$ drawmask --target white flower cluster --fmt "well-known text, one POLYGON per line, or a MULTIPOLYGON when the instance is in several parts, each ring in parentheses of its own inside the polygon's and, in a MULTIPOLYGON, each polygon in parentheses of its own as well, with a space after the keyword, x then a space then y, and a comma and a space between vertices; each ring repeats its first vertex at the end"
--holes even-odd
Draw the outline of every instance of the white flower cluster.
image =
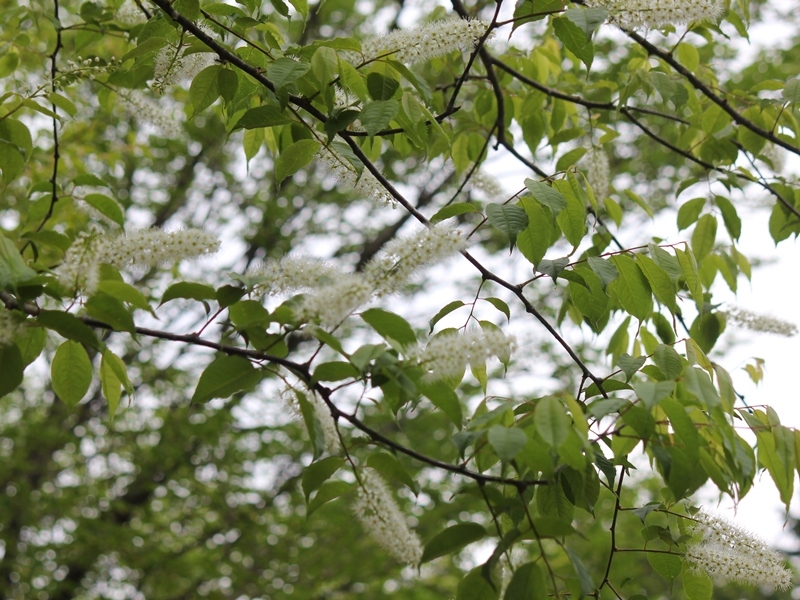
POLYGON ((789 337, 796 335, 799 330, 795 324, 781 320, 771 316, 757 313, 737 307, 724 311, 724 313, 728 321, 739 326, 753 331, 778 334, 789 337))
POLYGON ((786 155, 785 151, 779 146, 773 143, 768 142, 761 151, 761 156, 767 159, 771 165, 773 172, 779 174, 784 170, 786 155))
POLYGON ((423 547, 419 536, 409 528, 388 487, 378 473, 369 468, 363 470, 360 474, 361 485, 358 491, 358 497, 353 508, 354 512, 364 528, 379 545, 401 562, 412 565, 418 565, 422 557, 423 547))
POLYGON ((603 200, 608 196, 610 185, 610 169, 608 156, 601 148, 591 148, 583 158, 582 162, 586 172, 586 177, 594 193, 595 197, 598 201, 603 200))
MULTIPOLYGON (((328 408, 315 392, 309 389, 301 383, 297 383, 298 388, 287 386, 280 394, 293 416, 299 418, 302 414, 300 410, 297 397, 299 393, 302 393, 306 400, 313 406, 315 415, 323 436, 325 448, 330 454, 338 454, 341 449, 340 440, 336 424, 328 408)), ((311 436, 314 433, 309 432, 311 436)))
POLYGON ((489 22, 481 20, 468 20, 453 18, 424 24, 413 29, 393 31, 389 34, 368 39, 362 45, 362 54, 365 62, 388 56, 402 63, 411 64, 446 55, 454 51, 468 52, 474 47, 490 26, 489 22))
POLYGON ((359 174, 355 167, 346 159, 329 147, 323 147, 317 155, 324 162, 329 175, 337 181, 341 188, 351 190, 361 197, 373 199, 383 204, 392 205, 394 201, 390 194, 370 172, 365 169, 359 174))
POLYGON ((366 265, 364 273, 373 282, 377 295, 384 295, 395 292, 406 283, 413 273, 443 260, 466 248, 466 240, 458 230, 445 226, 436 226, 424 229, 413 237, 398 237, 386 245, 383 252, 366 265))
POLYGON ((149 96, 140 90, 128 90, 119 94, 123 109, 132 117, 138 121, 153 126, 164 137, 172 139, 181 136, 182 129, 175 110, 149 96))
POLYGON ((702 542, 689 546, 683 556, 696 567, 706 572, 719 583, 734 582, 783 589, 791 587, 792 572, 785 567, 783 557, 777 552, 769 548, 764 541, 721 517, 701 512, 694 517, 698 521, 694 531, 702 534, 702 542))
POLYGON ((158 93, 164 93, 168 87, 192 79, 200 72, 214 63, 215 53, 201 52, 185 55, 186 46, 175 47, 168 45, 159 52, 154 61, 154 78, 153 89, 158 93))
POLYGON ((486 173, 485 171, 479 170, 471 177, 469 184, 472 189, 479 190, 491 201, 496 201, 507 198, 507 193, 498 179, 493 176, 486 173))
POLYGON ((609 11, 609 21, 621 27, 630 29, 645 28, 662 28, 669 25, 680 25, 701 20, 709 20, 714 21, 723 13, 723 6, 720 0, 589 0, 586 4, 593 7, 603 7, 609 11))
POLYGON ((3 308, 0 308, 0 347, 13 344, 16 338, 22 332, 22 325, 19 320, 15 318, 11 312, 3 308))
POLYGON ((453 376, 457 377, 463 374, 467 364, 480 364, 492 357, 497 357, 504 362, 508 361, 515 346, 514 337, 504 335, 500 330, 469 330, 463 334, 447 333, 433 337, 424 348, 420 347, 408 349, 406 354, 409 359, 418 361, 426 372, 426 379, 435 380, 453 376))
POLYGON ((137 6, 135 2, 125 1, 116 12, 116 20, 124 25, 133 26, 141 24, 147 21, 147 18, 142 9, 137 6))
POLYGON ((201 230, 191 229, 168 232, 156 229, 134 231, 129 234, 111 238, 96 230, 80 234, 67 251, 63 261, 55 271, 64 285, 74 290, 84 290, 89 296, 96 291, 99 280, 99 267, 104 263, 120 268, 135 266, 144 267, 152 267, 164 262, 175 262, 216 252, 220 243, 216 237, 201 230))
POLYGON ((371 260, 362 273, 346 273, 319 260, 302 257, 285 257, 279 261, 270 261, 257 270, 251 277, 259 281, 252 290, 257 294, 270 295, 298 291, 310 291, 303 299, 297 311, 301 318, 309 320, 326 329, 336 327, 351 314, 375 296, 382 296, 400 290, 415 272, 456 253, 465 247, 466 241, 458 231, 447 226, 441 225, 424 229, 414 236, 399 238, 388 244, 383 252, 371 260))

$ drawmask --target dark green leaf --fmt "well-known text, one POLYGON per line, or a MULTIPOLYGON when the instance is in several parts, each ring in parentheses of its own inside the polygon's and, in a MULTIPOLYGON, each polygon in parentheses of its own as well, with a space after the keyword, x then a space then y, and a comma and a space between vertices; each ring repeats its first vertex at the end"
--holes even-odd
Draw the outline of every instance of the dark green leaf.
POLYGON ((201 375, 191 401, 194 403, 203 403, 215 398, 226 398, 237 392, 250 391, 262 378, 262 373, 258 370, 244 357, 220 354, 206 368, 201 375))
POLYGON ((421 563, 424 563, 439 557, 449 554, 453 554, 459 551, 469 544, 483 539, 486 535, 486 531, 483 526, 476 523, 461 523, 449 527, 435 536, 426 544, 422 558, 421 563))
POLYGON ((121 301, 105 293, 97 293, 88 300, 85 305, 89 316, 108 325, 117 331, 126 331, 135 335, 135 324, 131 313, 121 301))
POLYGON ((652 299, 649 283, 634 260, 626 255, 617 255, 610 258, 620 275, 611 285, 615 291, 623 308, 630 314, 641 321, 648 317, 652 309, 652 299))
POLYGON ((36 318, 37 324, 52 330, 58 333, 65 338, 79 342, 94 349, 99 350, 101 345, 93 330, 72 314, 60 311, 52 311, 44 310, 39 313, 36 318))
POLYGON ((447 206, 439 210, 430 218, 430 222, 433 224, 437 223, 449 218, 463 214, 476 212, 479 210, 472 204, 463 202, 461 203, 455 203, 447 206))
POLYGON ((510 462, 525 446, 528 439, 524 431, 514 428, 509 428, 499 425, 495 425, 490 428, 488 432, 488 440, 498 456, 503 462, 510 462))
POLYGON ((405 319, 394 313, 377 308, 373 308, 361 313, 361 318, 379 334, 389 341, 394 341, 399 343, 403 346, 414 346, 417 342, 416 335, 411 327, 405 319))
POLYGON ((0 347, 0 365, 2 368, 2 377, 0 377, 0 398, 8 394, 17 388, 22 383, 25 366, 22 355, 19 348, 16 344, 2 344, 0 347))
POLYGON ((590 39, 581 28, 566 17, 556 17, 552 22, 556 37, 562 42, 567 49, 578 57, 586 66, 588 71, 591 67, 594 56, 593 45, 590 39))
POLYGON ((509 583, 504 596, 504 600, 547 600, 548 593, 543 572, 541 568, 536 563, 530 562, 522 565, 517 568, 509 583))
POLYGON ((251 129, 276 126, 290 123, 291 121, 285 112, 279 106, 271 105, 264 105, 262 106, 250 109, 239 119, 234 129, 251 129))
POLYGON ((280 89, 294 82, 305 74, 310 70, 310 64, 306 62, 301 62, 290 58, 282 57, 270 63, 267 69, 267 75, 270 80, 275 85, 276 89, 280 89))
POLYGON ((312 381, 316 382, 321 381, 333 382, 353 378, 358 378, 360 374, 356 367, 349 362, 341 361, 331 361, 319 365, 314 371, 312 381))
POLYGON ((622 354, 617 359, 616 363, 626 376, 626 381, 629 381, 634 374, 644 365, 646 358, 647 357, 641 356, 634 358, 627 354, 622 354))
POLYGON ((381 474, 386 480, 396 480, 409 488, 415 495, 419 494, 420 488, 405 468, 396 457, 385 452, 380 452, 375 454, 370 455, 367 461, 367 466, 371 467, 381 474))
POLYGON ((293 175, 300 169, 309 164, 314 158, 322 145, 315 140, 306 139, 295 142, 281 152, 275 164, 275 175, 277 183, 280 184, 284 179, 293 175))
POLYGON ((336 472, 339 468, 345 464, 344 459, 331 456, 310 464, 303 472, 302 481, 302 487, 307 502, 311 493, 315 491, 336 472))
POLYGON ((535 199, 543 205, 548 207, 554 215, 558 215, 560 211, 567 207, 567 202, 560 191, 544 183, 530 179, 526 179, 525 184, 527 188, 531 193, 535 199))
POLYGON ((468 573, 464 579, 462 579, 457 588, 456 596, 456 600, 496 600, 499 595, 499 585, 495 582, 489 580, 491 570, 487 573, 483 567, 477 567, 468 573))
POLYGON ((369 93, 373 100, 387 100, 391 99, 401 84, 395 79, 386 76, 380 73, 372 72, 367 75, 367 86, 369 93))
POLYGON ((552 447, 557 448, 560 444, 566 440, 571 428, 571 423, 564 406, 558 399, 552 396, 548 396, 540 399, 537 403, 534 413, 534 421, 537 431, 544 441, 552 447))
POLYGON ((366 104, 361 113, 360 119, 362 124, 369 135, 372 136, 381 131, 388 128, 391 121, 399 112, 399 105, 397 101, 393 100, 387 100, 385 101, 374 101, 366 104))
POLYGON ((202 70, 193 80, 190 87, 190 99, 196 113, 200 113, 213 104, 220 95, 218 81, 219 71, 223 68, 219 65, 212 65, 202 70))

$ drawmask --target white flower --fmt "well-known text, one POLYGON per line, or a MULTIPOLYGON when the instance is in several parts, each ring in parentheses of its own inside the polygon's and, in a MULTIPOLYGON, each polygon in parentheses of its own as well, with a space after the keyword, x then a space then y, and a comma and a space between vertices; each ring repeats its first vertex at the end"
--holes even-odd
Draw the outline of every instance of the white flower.
POLYGON ((192 79, 204 69, 214 64, 215 53, 201 52, 185 55, 186 46, 176 47, 167 45, 157 55, 154 62, 154 80, 153 88, 160 93, 164 93, 168 87, 192 79))
POLYGON ((261 280, 254 287, 254 293, 261 295, 276 294, 301 290, 316 290, 322 286, 332 284, 344 274, 341 270, 322 261, 314 258, 286 256, 279 261, 272 260, 266 263, 254 272, 251 276, 261 280))
POLYGON ((323 147, 317 155, 325 164, 328 174, 338 182, 341 188, 351 190, 361 197, 370 198, 384 204, 393 204, 394 200, 388 192, 372 174, 365 169, 359 174, 355 167, 345 158, 337 153, 330 147, 323 147))
POLYGON ((144 12, 134 2, 126 1, 122 5, 117 11, 116 16, 116 20, 125 25, 134 26, 146 22, 147 18, 144 12))
POLYGON ((757 313, 737 307, 733 308, 723 312, 729 322, 733 323, 749 330, 760 332, 772 333, 789 337, 793 336, 797 333, 798 329, 795 324, 781 320, 771 316, 757 313))
POLYGON ((419 536, 409 528, 402 513, 385 483, 378 473, 371 469, 364 469, 360 474, 361 485, 358 491, 358 497, 353 509, 357 517, 371 537, 387 551, 401 562, 412 565, 418 565, 422 557, 423 547, 419 536))
POLYGON ((498 179, 493 176, 488 174, 482 170, 478 170, 470 179, 469 184, 472 189, 481 191, 489 201, 495 201, 507 198, 507 193, 498 179))
POLYGON ((783 589, 790 587, 792 582, 792 572, 785 567, 783 557, 777 552, 769 548, 764 541, 727 520, 701 511, 695 517, 697 523, 694 529, 703 536, 700 543, 688 547, 684 555, 696 568, 706 572, 719 583, 734 582, 783 589))
POLYGON ((386 56, 403 63, 411 64, 446 55, 454 51, 468 52, 474 47, 487 30, 491 23, 480 20, 466 20, 454 18, 433 22, 408 30, 397 30, 385 35, 379 36, 366 40, 362 45, 362 53, 364 61, 370 61, 386 56))
POLYGON ((437 225, 422 230, 413 237, 399 237, 385 245, 382 253, 367 264, 364 271, 365 276, 372 281, 378 294, 383 295, 396 291, 407 282, 410 276, 416 271, 441 261, 457 253, 466 247, 466 240, 458 230, 445 225, 437 225))
POLYGON ((602 149, 598 148, 591 148, 584 157, 582 162, 586 171, 586 177, 594 193, 595 197, 598 201, 604 199, 608 196, 610 185, 610 170, 608 157, 602 149))
POLYGON ((327 329, 335 328, 360 307, 371 300, 375 288, 370 281, 360 274, 343 274, 332 284, 320 288, 317 292, 304 296, 298 312, 302 318, 313 321, 321 327, 327 329))
POLYGON ((429 341, 425 348, 420 347, 408 349, 406 353, 407 357, 418 362, 427 372, 426 376, 430 381, 453 376, 457 377, 462 375, 467 364, 479 364, 494 356, 498 357, 502 362, 507 362, 515 346, 514 337, 506 336, 500 330, 488 329, 467 331, 463 334, 447 333, 436 336, 429 341))
MULTIPOLYGON (((341 449, 340 440, 336 424, 326 404, 317 396, 316 392, 309 390, 303 383, 298 383, 296 387, 287 387, 280 394, 292 416, 300 418, 302 414, 300 410, 298 396, 302 394, 303 398, 311 404, 323 437, 325 448, 330 454, 338 454, 341 449)), ((308 435, 315 435, 312 431, 308 435)))
POLYGON ((10 345, 14 343, 15 339, 22 331, 22 325, 12 312, 3 308, 0 308, 0 347, 10 345))
POLYGON ((715 21, 723 12, 723 6, 720 0, 589 0, 586 5, 596 7, 603 7, 609 11, 609 21, 621 27, 630 29, 641 28, 660 28, 670 25, 678 25, 687 24, 694 21, 707 20, 715 21))
POLYGON ((111 239, 99 230, 80 233, 67 251, 61 264, 56 269, 56 273, 63 284, 73 290, 82 290, 88 295, 92 295, 96 290, 99 283, 99 267, 104 263, 120 268, 135 266, 144 267, 152 267, 164 262, 177 262, 189 258, 193 258, 216 252, 219 246, 219 240, 212 235, 200 230, 181 230, 173 232, 166 232, 156 229, 137 231, 111 239))
POLYGON ((761 151, 761 156, 769 161, 771 167, 774 173, 779 174, 783 171, 785 164, 786 154, 783 148, 780 147, 773 143, 768 142, 761 151))
POLYGON ((181 125, 176 116, 175 111, 160 103, 140 90, 129 90, 124 93, 120 92, 121 105, 130 116, 142 123, 146 123, 156 128, 160 134, 167 138, 178 138, 181 134, 181 125))

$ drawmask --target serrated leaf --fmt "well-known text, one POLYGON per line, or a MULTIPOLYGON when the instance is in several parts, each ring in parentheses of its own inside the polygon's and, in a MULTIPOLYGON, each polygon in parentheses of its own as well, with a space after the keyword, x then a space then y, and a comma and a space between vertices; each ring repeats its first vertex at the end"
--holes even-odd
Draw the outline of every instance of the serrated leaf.
POLYGON ((692 235, 691 244, 695 259, 699 264, 710 252, 713 249, 716 238, 717 224, 717 218, 710 214, 705 214, 698 220, 692 235))
POLYGON ((647 552, 647 559, 650 564, 661 576, 670 581, 674 580, 681 573, 683 564, 681 557, 677 555, 647 552))
POLYGON ((87 353, 81 344, 72 340, 67 340, 61 344, 56 352, 51 365, 51 377, 53 390, 60 399, 71 409, 81 401, 88 391, 92 381, 92 365, 87 353))
POLYGON ((616 363, 626 376, 626 381, 630 381, 631 377, 643 366, 647 357, 641 356, 634 358, 627 354, 622 354, 617 359, 616 363))
POLYGON ((520 202, 528 217, 528 226, 518 234, 517 247, 526 259, 536 266, 540 263, 556 237, 556 233, 550 211, 538 201, 524 196, 520 202))
POLYGON ((417 342, 416 335, 408 322, 400 316, 394 313, 377 308, 373 308, 361 313, 361 318, 369 325, 380 335, 386 339, 398 342, 403 346, 414 346, 417 342))
POLYGON ((265 105, 250 109, 237 121, 234 129, 251 129, 276 126, 291 123, 291 120, 279 106, 271 105, 265 105))
POLYGON ((400 82, 392 78, 377 72, 372 72, 367 75, 367 88, 372 99, 384 101, 392 98, 394 94, 400 86, 400 82))
POLYGON ((517 235, 528 226, 528 216, 524 209, 518 206, 493 203, 486 206, 486 213, 491 225, 498 229, 507 235, 510 241, 512 248, 516 241, 517 235))
POLYGON ((281 57, 269 64, 267 68, 267 76, 273 83, 278 90, 287 85, 291 84, 304 75, 310 70, 311 66, 308 62, 302 62, 289 58, 281 57))
POLYGON ((359 377, 360 373, 352 363, 343 361, 330 361, 317 366, 314 371, 312 381, 316 382, 321 381, 331 382, 340 381, 347 379, 359 377))
POLYGON ((275 164, 275 174, 277 183, 280 184, 284 179, 293 175, 300 169, 309 164, 314 158, 322 145, 315 140, 305 139, 295 142, 281 152, 275 164))
POLYGON ((36 271, 29 267, 21 255, 15 244, 0 232, 0 289, 4 288, 15 287, 37 276, 36 271))
POLYGON ((713 583, 708 574, 701 570, 684 566, 682 574, 682 580, 684 592, 687 600, 711 600, 713 592, 713 583))
POLYGON ((192 81, 190 88, 190 99, 193 107, 196 114, 201 112, 213 104, 220 95, 218 81, 219 72, 222 67, 219 65, 212 65, 199 72, 192 81))
POLYGON ((576 194, 574 189, 567 180, 554 181, 554 186, 559 190, 566 201, 566 208, 557 215, 556 219, 559 226, 570 244, 575 248, 580 244, 587 230, 586 219, 586 206, 576 194))
POLYGON ((216 290, 212 287, 204 284, 189 282, 179 282, 168 287, 161 299, 159 306, 169 301, 180 298, 200 301, 211 300, 215 299, 216 295, 216 290))
POLYGON ((375 454, 370 455, 367 461, 367 466, 371 467, 381 474, 385 479, 390 480, 395 479, 410 489, 415 495, 419 494, 420 490, 419 486, 396 457, 385 452, 380 452, 375 454))
POLYGON ((656 365, 668 379, 677 379, 681 374, 683 370, 683 360, 673 347, 663 344, 659 344, 656 348, 653 355, 653 359, 656 365))
POLYGON ((420 392, 431 401, 431 403, 444 413, 454 424, 460 430, 463 424, 463 413, 461 403, 455 391, 444 381, 435 381, 433 382, 422 382, 420 385, 420 392))
POLYGON ((715 202, 722 214, 725 226, 729 234, 734 241, 738 241, 741 234, 742 222, 734 206, 729 199, 722 196, 715 196, 715 202))
POLYGON ((399 112, 399 103, 394 100, 387 100, 385 101, 374 101, 366 104, 361 113, 360 119, 362 124, 370 137, 383 130, 388 128, 391 121, 399 112))
POLYGON ((486 530, 482 525, 475 523, 461 523, 449 527, 435 536, 426 544, 421 561, 422 564, 439 557, 455 553, 459 551, 469 544, 483 539, 486 535, 486 530))
POLYGON ((302 16, 304 20, 307 19, 309 10, 307 0, 289 0, 289 2, 296 11, 302 16))
POLYGON ((590 39, 581 28, 566 17, 558 17, 552 20, 553 28, 556 36, 564 45, 567 49, 578 57, 586 66, 587 70, 591 68, 594 56, 593 45, 590 39))
POLYGON ((464 203, 455 203, 442 208, 433 215, 430 219, 431 224, 435 224, 449 218, 463 214, 477 212, 479 211, 476 206, 470 203, 462 202, 464 203))
POLYGON ((337 480, 332 481, 327 481, 322 484, 314 497, 308 504, 306 518, 308 518, 322 506, 327 503, 348 493, 354 488, 353 484, 337 480))
POLYGON ((131 313, 122 301, 105 293, 95 293, 85 304, 88 313, 91 317, 108 325, 117 331, 125 331, 135 335, 135 324, 131 313))
POLYGON ((117 201, 103 194, 89 194, 85 196, 84 201, 95 209, 118 225, 123 226, 125 219, 123 209, 117 201))
POLYGON ((483 565, 470 571, 459 583, 456 592, 456 600, 496 600, 499 595, 499 585, 491 580, 491 569, 487 572, 483 565))
POLYGON ((657 264, 653 259, 646 255, 642 254, 636 255, 636 261, 641 270, 644 274, 656 299, 663 305, 667 307, 674 315, 677 311, 676 296, 677 291, 668 273, 657 264))
POLYGON ((439 310, 433 318, 429 322, 430 328, 429 332, 432 332, 436 324, 443 318, 452 312, 456 310, 461 307, 466 306, 464 302, 460 300, 456 300, 449 303, 439 310))
POLYGON ((590 267, 598 276, 604 286, 606 286, 619 277, 619 273, 614 265, 606 259, 598 257, 588 257, 587 261, 590 267))
POLYGON ((694 198, 683 203, 678 210, 677 221, 678 229, 682 230, 687 228, 696 222, 700 215, 706 203, 706 198, 694 198))
POLYGON ((506 316, 508 321, 510 322, 510 309, 507 303, 502 300, 498 298, 492 297, 482 299, 487 302, 493 305, 496 309, 506 316))
POLYGON ((311 493, 315 491, 336 472, 339 468, 345 464, 345 460, 338 457, 331 456, 315 462, 304 469, 302 479, 302 488, 307 502, 311 493))
POLYGON ((569 263, 569 259, 566 257, 562 257, 562 258, 551 260, 544 259, 540 261, 535 270, 551 277, 555 280, 564 270, 569 263))
POLYGON ((570 20, 582 30, 588 39, 590 39, 599 26, 604 23, 609 13, 608 10, 602 7, 581 7, 567 9, 563 15, 570 20))
POLYGON ((102 280, 98 286, 98 291, 104 293, 117 299, 128 303, 132 306, 152 313, 153 312, 145 296, 137 289, 131 285, 122 281, 108 280, 102 280))
POLYGON ((571 429, 571 423, 564 406, 558 399, 552 396, 541 398, 536 404, 534 412, 534 421, 537 431, 544 441, 553 448, 557 448, 566 440, 571 429))
POLYGON ((551 210, 553 214, 557 216, 561 211, 567 207, 567 201, 559 190, 544 183, 530 179, 526 179, 525 184, 527 188, 536 200, 551 210))
POLYGON ((262 373, 258 370, 246 359, 242 357, 222 354, 216 357, 206 368, 201 375, 191 401, 193 403, 203 403, 215 398, 226 398, 237 392, 250 391, 262 378, 262 373))
POLYGON ((487 436, 488 440, 498 457, 504 462, 510 462, 526 445, 528 438, 524 431, 514 428, 509 428, 499 425, 495 425, 490 428, 487 436))
POLYGON ((794 78, 787 81, 783 90, 782 97, 785 102, 796 104, 800 104, 800 78, 794 78))
POLYGON ((611 285, 615 291, 622 307, 631 315, 642 321, 648 317, 652 309, 652 298, 649 283, 632 257, 624 255, 616 255, 611 258, 620 275, 611 285))
POLYGON ((517 567, 509 583, 504 596, 504 600, 548 600, 548 593, 543 572, 541 568, 536 563, 530 562, 517 567))

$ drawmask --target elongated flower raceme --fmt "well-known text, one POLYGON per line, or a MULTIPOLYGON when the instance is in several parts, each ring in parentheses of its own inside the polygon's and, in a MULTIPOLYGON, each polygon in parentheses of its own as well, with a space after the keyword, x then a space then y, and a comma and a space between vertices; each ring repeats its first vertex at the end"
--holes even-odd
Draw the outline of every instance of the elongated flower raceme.
POLYGON ((214 236, 201 230, 191 229, 168 232, 157 229, 146 229, 113 238, 98 230, 81 233, 66 252, 64 260, 55 271, 64 285, 73 290, 84 290, 89 296, 96 291, 99 280, 100 265, 104 263, 118 268, 135 267, 152 267, 165 262, 177 263, 185 259, 198 257, 216 252, 219 246, 219 240, 214 236))
POLYGON ((23 326, 19 319, 15 318, 14 314, 10 311, 0 307, 0 347, 10 345, 14 343, 15 339, 22 331, 23 326))
POLYGON ((148 124, 156 128, 161 135, 167 138, 173 139, 181 136, 182 128, 177 116, 177 110, 167 104, 160 103, 140 90, 128 90, 119 94, 122 107, 128 115, 140 122, 148 124))
POLYGON ((403 63, 411 64, 446 55, 454 51, 469 52, 486 32, 491 23, 477 19, 471 20, 451 18, 422 25, 411 29, 394 31, 389 34, 368 39, 362 45, 362 53, 364 61, 369 61, 384 57, 388 57, 403 63))
POLYGON ((321 432, 325 448, 330 454, 338 454, 341 449, 339 436, 335 422, 327 406, 314 391, 309 389, 303 383, 296 383, 295 387, 287 386, 280 394, 291 414, 299 419, 302 415, 300 404, 301 397, 313 407, 316 424, 320 432, 309 432, 310 437, 321 432))
POLYGON ((586 171, 586 177, 593 190, 596 200, 604 200, 608 195, 610 187, 610 168, 607 154, 601 148, 591 148, 584 157, 581 162, 586 171))
POLYGON ((404 517, 386 484, 377 472, 371 469, 365 469, 360 473, 361 485, 358 491, 358 497, 353 508, 355 514, 364 528, 375 541, 400 562, 412 565, 418 565, 422 557, 423 547, 419 536, 409 528, 404 517))
POLYGON ((390 194, 370 172, 364 169, 360 174, 356 169, 347 159, 330 147, 323 147, 317 155, 324 163, 329 175, 337 181, 341 188, 351 190, 360 197, 372 199, 382 204, 393 205, 394 201, 390 194))
POLYGON ((713 579, 721 584, 732 582, 783 589, 790 587, 792 582, 792 572, 785 567, 783 557, 777 552, 769 548, 764 541, 724 518, 700 511, 695 517, 696 523, 694 530, 702 535, 702 539, 698 544, 690 545, 683 556, 696 568, 705 571, 713 579))
POLYGON ((609 11, 608 21, 626 29, 649 28, 662 28, 669 25, 681 25, 702 20, 709 20, 714 21, 723 13, 723 6, 720 0, 590 0, 586 4, 592 7, 602 7, 609 11))
POLYGON ((757 313, 744 309, 738 307, 734 307, 724 312, 728 322, 752 331, 777 334, 789 337, 796 335, 798 330, 796 325, 771 316, 757 313))
POLYGON ((167 45, 156 56, 154 63, 154 78, 153 89, 159 93, 164 93, 168 87, 182 82, 191 80, 204 69, 214 64, 215 54, 204 52, 185 54, 186 46, 175 47, 167 45))

